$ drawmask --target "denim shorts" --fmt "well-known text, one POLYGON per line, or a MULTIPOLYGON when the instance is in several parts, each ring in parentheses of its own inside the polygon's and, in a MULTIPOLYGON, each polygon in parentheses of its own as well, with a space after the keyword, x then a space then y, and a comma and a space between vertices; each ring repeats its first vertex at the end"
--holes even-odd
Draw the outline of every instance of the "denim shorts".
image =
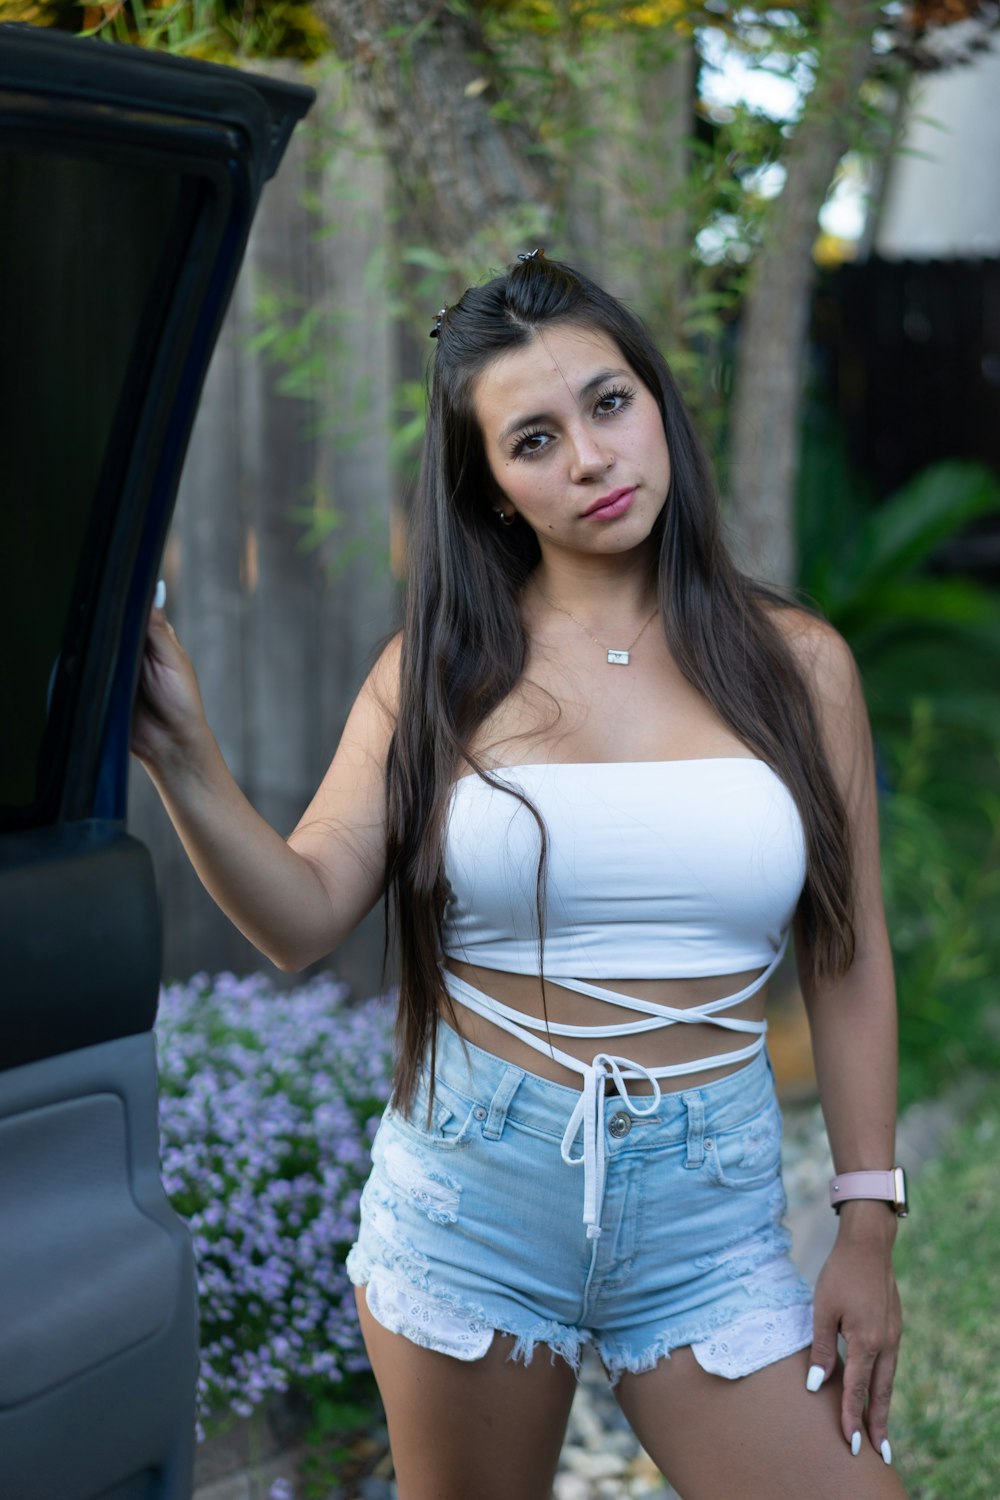
POLYGON ((654 1114, 640 1117, 625 1110, 617 1094, 604 1100, 606 1177, 599 1238, 588 1238, 582 1221, 583 1170, 565 1162, 559 1147, 580 1092, 535 1075, 461 1039, 443 1020, 438 1022, 434 1111, 426 1129, 426 1074, 409 1117, 387 1106, 372 1146, 373 1169, 361 1197, 360 1229, 346 1263, 351 1282, 365 1286, 368 1309, 380 1324, 418 1344, 467 1361, 484 1356, 496 1330, 515 1336, 509 1357, 529 1362, 538 1343, 579 1371, 583 1346, 591 1342, 614 1385, 623 1371, 646 1372, 677 1347, 690 1346, 700 1365, 713 1374, 736 1379, 810 1345, 812 1334, 811 1290, 789 1260, 790 1235, 782 1223, 786 1202, 780 1174, 781 1116, 766 1051, 737 1072, 694 1089, 664 1093, 654 1114))

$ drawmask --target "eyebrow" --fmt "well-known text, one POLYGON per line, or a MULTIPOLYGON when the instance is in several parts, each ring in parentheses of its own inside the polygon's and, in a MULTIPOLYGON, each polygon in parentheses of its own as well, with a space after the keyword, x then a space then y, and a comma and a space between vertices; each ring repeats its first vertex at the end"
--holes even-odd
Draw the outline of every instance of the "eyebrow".
MULTIPOLYGON (((516 418, 506 425, 498 436, 498 445, 502 446, 513 434, 523 428, 551 421, 551 414, 547 412, 540 412, 534 414, 516 418)), ((629 372, 623 368, 609 368, 600 371, 592 377, 579 389, 577 399, 581 403, 597 388, 612 378, 628 376, 629 372)))

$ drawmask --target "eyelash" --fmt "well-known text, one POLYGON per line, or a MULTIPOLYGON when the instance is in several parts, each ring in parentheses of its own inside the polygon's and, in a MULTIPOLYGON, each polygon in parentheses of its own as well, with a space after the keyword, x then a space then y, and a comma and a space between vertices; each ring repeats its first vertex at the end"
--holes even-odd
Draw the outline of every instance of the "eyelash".
MULTIPOLYGON (((628 407, 635 398, 635 389, 620 385, 616 385, 603 390, 597 397, 595 403, 595 415, 602 419, 615 416, 628 407), (610 411, 600 412, 596 410, 602 403, 617 398, 620 404, 610 411)), ((549 445, 545 444, 540 448, 528 449, 524 446, 534 438, 549 436, 543 429, 535 428, 516 434, 511 443, 511 456, 515 459, 530 460, 546 451, 549 445)))

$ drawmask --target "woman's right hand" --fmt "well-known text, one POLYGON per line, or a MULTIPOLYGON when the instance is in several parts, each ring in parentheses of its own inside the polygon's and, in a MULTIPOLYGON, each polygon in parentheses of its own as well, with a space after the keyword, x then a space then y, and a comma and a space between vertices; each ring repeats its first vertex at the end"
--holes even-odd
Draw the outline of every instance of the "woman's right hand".
POLYGON ((133 714, 130 749, 143 764, 154 767, 186 753, 208 729, 200 690, 193 665, 178 640, 161 607, 154 605, 151 611, 133 714))

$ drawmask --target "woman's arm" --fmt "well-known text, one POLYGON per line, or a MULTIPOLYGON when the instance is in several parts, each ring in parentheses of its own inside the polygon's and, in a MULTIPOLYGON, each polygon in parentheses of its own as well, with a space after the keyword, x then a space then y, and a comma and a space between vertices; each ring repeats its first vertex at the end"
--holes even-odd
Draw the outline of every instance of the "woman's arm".
MULTIPOLYGON (((897 1095, 897 1017, 893 967, 881 892, 877 798, 870 729, 859 675, 849 648, 831 627, 796 612, 790 643, 813 693, 826 754, 845 805, 855 878, 854 926, 856 947, 851 967, 840 979, 814 982, 809 954, 798 923, 794 931, 800 978, 811 1030, 819 1091, 836 1173, 894 1166, 897 1095)), ((841 1206, 836 1244, 817 1282, 812 1360, 829 1378, 836 1365, 838 1331, 847 1345, 841 1427, 849 1444, 865 1431, 887 1462, 887 1418, 901 1329, 900 1310, 891 1261, 897 1221, 891 1206, 880 1200, 852 1200, 841 1206)))
POLYGON ((151 777, 199 878, 219 907, 245 936, 280 969, 295 973, 337 947, 380 898, 384 881, 385 808, 384 771, 398 693, 398 637, 383 653, 358 695, 329 770, 293 833, 286 840, 257 813, 232 776, 206 720, 193 668, 161 610, 154 609, 150 622, 141 689, 134 714, 132 748, 151 777))

